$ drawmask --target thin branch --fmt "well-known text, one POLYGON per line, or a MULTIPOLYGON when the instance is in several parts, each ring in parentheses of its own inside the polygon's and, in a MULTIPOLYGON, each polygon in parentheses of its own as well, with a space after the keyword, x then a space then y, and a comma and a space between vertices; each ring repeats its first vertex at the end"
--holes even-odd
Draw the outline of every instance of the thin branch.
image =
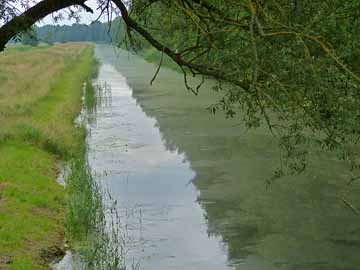
POLYGON ((80 6, 84 8, 85 10, 86 11, 90 13, 94 13, 93 9, 88 6, 87 5, 83 3, 84 4, 80 4, 80 6))
POLYGON ((150 85, 152 85, 156 78, 161 68, 163 61, 164 53, 162 52, 160 61, 156 71, 151 81, 150 80, 150 85))
POLYGON ((349 210, 352 210, 356 215, 360 215, 360 213, 358 209, 354 207, 351 203, 344 198, 341 198, 342 202, 349 208, 351 209, 349 210))

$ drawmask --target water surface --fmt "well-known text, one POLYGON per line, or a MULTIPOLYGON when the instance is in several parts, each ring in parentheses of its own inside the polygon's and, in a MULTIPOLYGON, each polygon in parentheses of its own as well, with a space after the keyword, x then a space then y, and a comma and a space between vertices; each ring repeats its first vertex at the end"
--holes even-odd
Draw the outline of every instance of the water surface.
MULTIPOLYGON (((115 53, 111 46, 99 46, 96 53, 104 63, 100 72, 100 81, 107 81, 112 87, 113 97, 111 105, 99 109, 97 118, 91 129, 90 143, 91 149, 90 158, 93 167, 121 207, 122 216, 129 224, 128 229, 131 242, 128 258, 140 258, 143 269, 252 269, 257 270, 280 269, 288 270, 309 269, 360 269, 360 220, 350 209, 345 207, 339 198, 343 197, 347 175, 344 164, 331 155, 311 148, 311 165, 305 175, 280 179, 267 188, 265 181, 272 173, 279 161, 279 152, 274 139, 265 129, 247 132, 241 122, 241 115, 234 119, 226 120, 222 114, 211 116, 205 109, 222 95, 214 94, 206 84, 197 98, 184 89, 182 76, 174 71, 163 69, 152 87, 149 83, 157 66, 122 51, 115 53)), ((356 183, 346 196, 355 205, 359 205, 360 184, 356 183)))
POLYGON ((191 181, 196 176, 185 156, 176 149, 168 149, 165 145, 158 128, 156 120, 147 116, 132 96, 132 90, 128 84, 126 78, 98 52, 98 56, 103 63, 100 69, 98 83, 102 84, 106 83, 111 89, 111 102, 97 108, 96 119, 91 123, 88 141, 90 147, 89 152, 90 165, 104 186, 108 188, 112 198, 118 202, 121 221, 126 228, 128 255, 128 265, 132 265, 133 260, 140 263, 142 269, 156 270, 167 269, 230 269, 227 262, 226 247, 218 236, 209 236, 207 232, 207 223, 204 217, 204 211, 196 201, 198 193, 191 181))

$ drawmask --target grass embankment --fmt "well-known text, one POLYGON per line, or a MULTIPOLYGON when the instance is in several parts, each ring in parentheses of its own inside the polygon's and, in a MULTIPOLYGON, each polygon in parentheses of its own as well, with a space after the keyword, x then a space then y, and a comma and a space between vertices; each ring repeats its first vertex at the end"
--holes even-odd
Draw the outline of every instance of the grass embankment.
POLYGON ((55 256, 61 252, 65 233, 65 191, 56 181, 58 173, 58 163, 75 156, 81 156, 84 152, 84 143, 85 131, 81 128, 75 128, 74 120, 81 110, 82 85, 91 75, 94 64, 92 47, 84 44, 67 44, 56 46, 31 49, 13 48, 0 55, 0 217, 0 269, 49 269, 48 263, 55 256))

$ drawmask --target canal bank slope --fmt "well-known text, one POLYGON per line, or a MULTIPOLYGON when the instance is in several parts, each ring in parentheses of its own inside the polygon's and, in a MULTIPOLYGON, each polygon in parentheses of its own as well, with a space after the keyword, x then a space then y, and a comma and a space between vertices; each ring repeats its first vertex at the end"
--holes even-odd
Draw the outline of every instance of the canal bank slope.
POLYGON ((12 47, 0 55, 0 242, 0 269, 48 269, 50 261, 63 253, 62 249, 65 233, 65 190, 56 182, 59 172, 59 164, 83 152, 85 132, 82 128, 75 128, 74 119, 80 112, 82 104, 83 83, 91 76, 94 63, 92 46, 85 44, 66 44, 57 46, 36 48, 24 47, 12 47))

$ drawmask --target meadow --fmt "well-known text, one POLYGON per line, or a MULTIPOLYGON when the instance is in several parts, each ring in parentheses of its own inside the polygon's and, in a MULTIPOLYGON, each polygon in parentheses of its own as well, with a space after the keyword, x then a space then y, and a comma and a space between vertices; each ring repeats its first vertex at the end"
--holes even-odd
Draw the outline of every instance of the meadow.
POLYGON ((0 244, 0 269, 49 269, 49 263, 55 258, 63 254, 64 239, 69 230, 65 227, 66 219, 66 193, 64 187, 60 186, 56 181, 59 174, 59 169, 63 163, 75 157, 83 156, 85 145, 85 129, 75 126, 74 121, 81 110, 84 81, 88 81, 93 74, 94 62, 92 45, 75 43, 33 48, 22 46, 10 48, 0 55, 0 244))

